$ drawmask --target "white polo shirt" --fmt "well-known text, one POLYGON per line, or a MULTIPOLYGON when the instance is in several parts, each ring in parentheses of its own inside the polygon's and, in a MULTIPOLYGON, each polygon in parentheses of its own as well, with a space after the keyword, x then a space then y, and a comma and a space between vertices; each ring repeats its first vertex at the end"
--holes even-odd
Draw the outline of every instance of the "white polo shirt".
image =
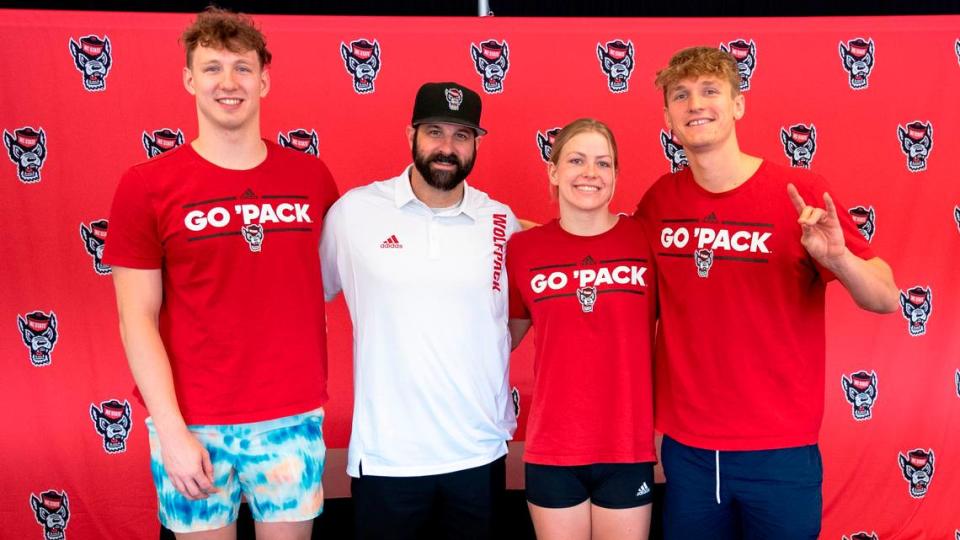
POLYGON ((516 425, 509 387, 508 283, 504 261, 506 242, 520 227, 510 208, 465 184, 464 198, 457 207, 436 213, 415 197, 409 181, 410 166, 399 176, 348 191, 328 212, 322 231, 321 253, 325 294, 329 301, 342 289, 353 321, 354 352, 354 408, 347 471, 353 478, 363 474, 394 477, 440 474, 485 465, 505 454, 516 425))

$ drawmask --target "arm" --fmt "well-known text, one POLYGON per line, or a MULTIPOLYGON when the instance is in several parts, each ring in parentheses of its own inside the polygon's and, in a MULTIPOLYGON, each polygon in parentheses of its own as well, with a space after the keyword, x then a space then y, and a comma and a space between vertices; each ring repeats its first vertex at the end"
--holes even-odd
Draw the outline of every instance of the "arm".
POLYGON ((866 310, 879 313, 888 313, 896 311, 899 307, 898 291, 894 282, 891 268, 879 256, 866 260, 855 255, 847 248, 834 202, 828 193, 823 193, 825 209, 808 206, 793 185, 788 184, 788 193, 799 215, 798 222, 802 228, 801 242, 807 251, 816 261, 835 275, 845 287, 859 307, 866 310))
POLYGON ((338 258, 337 225, 339 217, 339 205, 335 204, 327 213, 323 225, 319 250, 324 294, 326 302, 332 301, 341 290, 342 285, 339 273, 338 258))
POLYGON ((520 319, 512 318, 508 320, 508 325, 511 337, 511 350, 515 350, 519 345, 531 326, 531 319, 520 319))
POLYGON ((177 490, 190 499, 206 498, 208 493, 216 491, 213 485, 213 470, 208 452, 187 429, 177 401, 170 364, 159 333, 158 315, 162 299, 161 269, 142 270, 113 266, 113 276, 119 313, 121 338, 131 371, 156 428, 160 441, 163 465, 177 490))

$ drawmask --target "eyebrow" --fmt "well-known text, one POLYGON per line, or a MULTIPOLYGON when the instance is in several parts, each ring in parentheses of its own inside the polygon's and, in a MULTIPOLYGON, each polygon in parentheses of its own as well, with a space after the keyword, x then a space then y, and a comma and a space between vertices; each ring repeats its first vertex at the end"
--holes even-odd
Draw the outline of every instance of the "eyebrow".
MULTIPOLYGON (((587 154, 584 153, 579 151, 573 150, 571 150, 568 155, 571 154, 575 154, 580 156, 587 157, 587 154)), ((611 156, 606 154, 602 154, 604 155, 593 156, 598 159, 605 158, 611 158, 611 156)))

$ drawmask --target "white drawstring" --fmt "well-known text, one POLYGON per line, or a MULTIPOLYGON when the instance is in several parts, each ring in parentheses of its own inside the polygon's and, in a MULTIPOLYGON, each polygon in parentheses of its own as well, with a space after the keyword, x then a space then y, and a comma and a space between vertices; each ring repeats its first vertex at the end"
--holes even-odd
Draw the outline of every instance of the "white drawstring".
POLYGON ((720 471, 719 452, 717 449, 715 456, 715 473, 716 495, 716 500, 718 505, 721 504, 720 493, 720 471))

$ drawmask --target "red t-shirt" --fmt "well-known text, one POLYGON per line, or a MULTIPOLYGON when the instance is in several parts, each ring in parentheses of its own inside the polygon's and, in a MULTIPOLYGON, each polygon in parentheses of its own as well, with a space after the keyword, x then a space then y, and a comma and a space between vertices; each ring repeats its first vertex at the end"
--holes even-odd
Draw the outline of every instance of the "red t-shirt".
POLYGON ((513 235, 508 246, 507 266, 510 283, 510 317, 531 320, 535 334, 534 389, 526 430, 525 461, 544 465, 575 465, 656 461, 653 439, 652 355, 656 302, 656 282, 649 247, 638 222, 622 217, 615 227, 605 233, 590 237, 575 236, 563 230, 556 221, 513 235))
POLYGON ((267 159, 253 169, 242 171, 223 169, 201 158, 189 144, 128 169, 122 177, 113 201, 104 256, 106 264, 137 269, 162 269, 163 300, 159 314, 159 330, 171 364, 180 410, 187 424, 230 424, 268 420, 312 410, 326 403, 326 345, 324 304, 318 248, 323 216, 339 194, 328 170, 321 161, 266 141, 267 159))
MULTIPOLYGON (((660 298, 660 321, 656 350, 656 429, 689 446, 720 450, 755 450, 791 447, 816 443, 823 414, 825 355, 824 295, 826 283, 834 277, 814 261, 800 243, 801 229, 787 191, 788 182, 793 183, 808 204, 823 207, 823 192, 831 192, 823 178, 806 170, 787 168, 764 161, 754 175, 739 187, 723 193, 710 193, 696 184, 689 169, 661 177, 644 196, 637 210, 657 257, 660 298)), ((835 196, 847 246, 851 252, 868 260, 874 256, 835 196)))

